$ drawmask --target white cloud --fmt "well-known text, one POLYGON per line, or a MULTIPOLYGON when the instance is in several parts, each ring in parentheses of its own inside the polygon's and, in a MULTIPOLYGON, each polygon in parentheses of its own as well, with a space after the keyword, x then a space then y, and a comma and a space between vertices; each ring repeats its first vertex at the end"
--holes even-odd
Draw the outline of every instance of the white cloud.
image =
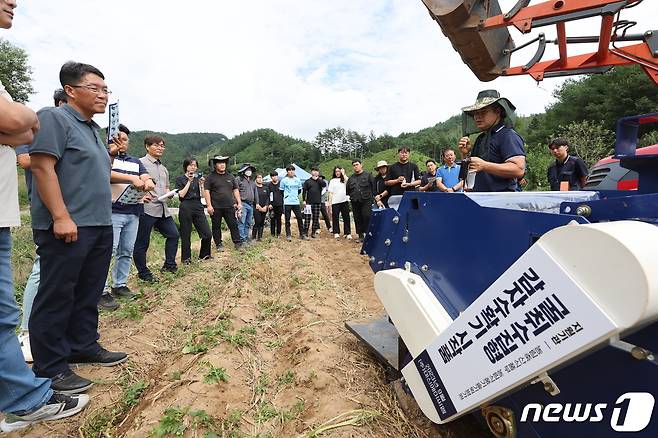
MULTIPOLYGON (((312 139, 319 130, 338 125, 363 132, 400 134, 430 126, 458 112, 459 108, 472 102, 478 90, 495 87, 509 97, 523 114, 543 111, 558 80, 548 80, 538 86, 530 77, 502 78, 487 84, 478 82, 429 16, 420 0, 346 0, 320 1, 288 0, 268 1, 152 0, 20 1, 12 31, 0 34, 28 50, 34 71, 36 93, 30 104, 36 108, 50 104, 52 92, 58 85, 58 71, 63 62, 72 59, 93 64, 104 72, 114 97, 121 100, 121 119, 133 129, 151 129, 172 132, 207 131, 221 132, 230 136, 266 126, 294 136, 312 139)), ((628 13, 629 18, 658 16, 658 2, 646 2, 628 13)), ((578 34, 596 34, 597 21, 577 25, 578 34)), ((522 64, 533 55, 528 49, 515 57, 514 64, 522 64)), ((503 10, 509 9, 517 0, 502 0, 503 10)), ((646 19, 637 26, 638 32, 650 29, 646 19)), ((512 30, 512 34, 518 42, 530 38, 512 30)))

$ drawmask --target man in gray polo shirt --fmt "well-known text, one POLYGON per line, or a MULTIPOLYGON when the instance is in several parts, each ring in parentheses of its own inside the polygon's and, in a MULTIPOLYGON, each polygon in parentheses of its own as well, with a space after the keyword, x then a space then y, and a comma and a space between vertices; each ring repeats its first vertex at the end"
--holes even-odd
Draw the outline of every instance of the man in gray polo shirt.
MULTIPOLYGON (((111 158, 97 131, 98 127, 92 120, 93 115, 105 112, 109 94, 102 73, 94 67, 86 64, 67 62, 60 71, 60 82, 68 96, 68 104, 58 108, 43 108, 38 114, 41 127, 30 147, 31 165, 37 190, 32 193, 31 215, 34 238, 41 261, 40 284, 33 305, 29 327, 34 364, 33 369, 37 376, 51 378, 54 390, 67 393, 83 392, 92 386, 92 382, 75 374, 68 364, 94 364, 110 366, 125 362, 127 354, 106 351, 98 343, 98 302, 102 293, 111 258, 113 234, 112 230, 110 176, 111 158)), ((118 153, 116 147, 108 152, 114 155, 118 153)))

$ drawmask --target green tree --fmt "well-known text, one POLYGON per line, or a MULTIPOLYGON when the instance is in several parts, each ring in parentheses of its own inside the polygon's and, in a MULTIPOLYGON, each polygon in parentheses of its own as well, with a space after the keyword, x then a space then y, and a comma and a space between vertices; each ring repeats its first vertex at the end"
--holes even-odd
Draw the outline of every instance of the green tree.
POLYGON ((585 120, 580 122, 574 122, 560 128, 556 137, 566 138, 570 146, 570 153, 575 154, 584 160, 589 167, 602 158, 612 154, 614 150, 614 134, 601 122, 593 122, 585 120))
POLYGON ((14 100, 23 103, 29 100, 29 96, 35 92, 32 86, 32 69, 28 64, 28 53, 23 49, 13 45, 4 39, 0 39, 0 80, 14 100))

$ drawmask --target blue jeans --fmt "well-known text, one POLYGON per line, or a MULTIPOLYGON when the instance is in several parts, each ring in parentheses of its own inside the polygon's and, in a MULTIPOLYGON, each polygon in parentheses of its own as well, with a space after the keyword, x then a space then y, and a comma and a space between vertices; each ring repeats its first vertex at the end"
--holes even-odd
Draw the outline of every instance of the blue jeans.
MULTIPOLYGON (((112 213, 113 235, 112 258, 115 258, 113 267, 111 270, 112 287, 117 288, 122 286, 126 286, 132 262, 132 256, 137 234, 139 223, 139 216, 131 214, 118 214, 112 213)), ((110 288, 109 278, 105 285, 105 290, 110 288)))
POLYGON ((242 214, 240 218, 238 226, 240 235, 242 241, 245 242, 249 239, 249 233, 251 224, 253 220, 253 215, 254 207, 246 202, 242 202, 242 214))
POLYGON ((32 270, 28 278, 23 295, 23 312, 21 326, 21 330, 24 332, 28 331, 28 325, 34 299, 38 291, 40 280, 40 257, 37 255, 34 262, 32 270))
POLYGON ((19 317, 19 310, 14 297, 14 290, 11 265, 11 236, 9 228, 0 228, 0 412, 13 413, 19 413, 36 409, 46 403, 52 395, 49 379, 37 378, 25 362, 14 330, 18 323, 19 317))

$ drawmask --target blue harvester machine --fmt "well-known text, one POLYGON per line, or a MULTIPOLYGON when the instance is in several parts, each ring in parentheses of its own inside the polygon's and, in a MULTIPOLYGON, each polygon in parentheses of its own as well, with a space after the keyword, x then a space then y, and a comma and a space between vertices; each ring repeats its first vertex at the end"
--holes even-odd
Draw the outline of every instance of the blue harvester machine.
MULTIPOLYGON (((347 323, 347 327, 399 376, 426 417, 438 424, 447 424, 469 413, 480 413, 493 435, 500 437, 548 437, 615 436, 624 431, 657 438, 658 421, 653 414, 658 381, 658 155, 635 155, 641 125, 658 122, 658 113, 621 119, 618 123, 615 155, 624 167, 639 173, 638 191, 602 191, 510 193, 405 193, 397 208, 374 210, 363 249, 375 274, 375 289, 388 315, 367 323, 347 323)), ((430 14, 477 77, 485 82, 506 75, 529 74, 538 81, 548 77, 604 72, 616 65, 637 64, 658 85, 658 32, 627 33, 633 23, 618 19, 624 9, 638 6, 643 0, 552 0, 530 5, 531 0, 521 0, 505 15, 496 0, 422 0, 430 14), (506 28, 514 27, 523 33, 546 25, 556 25, 558 39, 549 42, 543 34, 518 48, 537 43, 537 54, 524 66, 510 67, 510 57, 517 49, 506 28), (566 37, 565 22, 601 16, 601 34, 589 37, 566 37), (598 43, 597 52, 568 57, 568 44, 598 43), (559 60, 541 61, 548 42, 559 46, 559 60)))
POLYGON ((400 372, 423 413, 435 423, 445 424, 465 414, 480 411, 495 436, 544 437, 614 436, 619 431, 641 431, 643 436, 658 437, 658 419, 652 419, 653 397, 658 394, 658 294, 658 155, 634 155, 640 125, 658 121, 658 113, 619 120, 615 153, 622 165, 639 173, 638 191, 527 192, 523 193, 405 193, 397 208, 374 210, 363 249, 375 274, 375 289, 388 315, 370 323, 349 323, 347 327, 385 363, 400 372))

